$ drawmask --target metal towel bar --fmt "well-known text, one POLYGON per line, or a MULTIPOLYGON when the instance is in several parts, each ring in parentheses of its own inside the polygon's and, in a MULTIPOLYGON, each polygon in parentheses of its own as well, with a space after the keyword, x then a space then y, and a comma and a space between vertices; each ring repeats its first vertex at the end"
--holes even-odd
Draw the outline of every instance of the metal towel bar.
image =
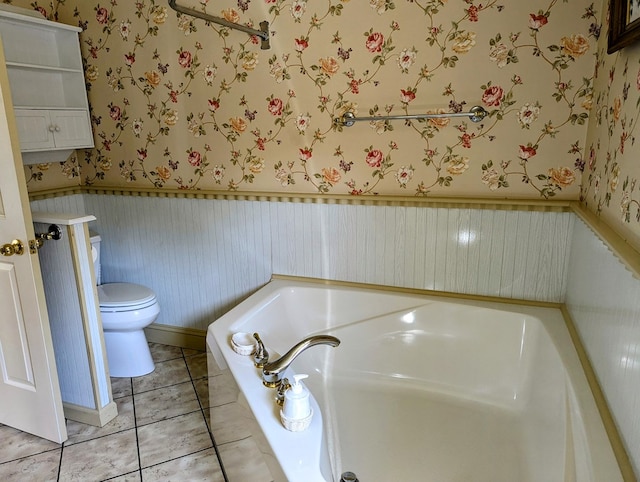
POLYGON ((467 112, 438 113, 407 115, 372 116, 364 117, 357 117, 351 112, 344 113, 341 118, 335 119, 336 124, 343 126, 350 127, 357 121, 373 121, 426 119, 457 117, 468 117, 471 121, 476 123, 482 121, 488 114, 486 110, 480 106, 474 106, 467 112))
POLYGON ((251 35, 255 35, 262 39, 261 49, 265 50, 270 48, 269 33, 269 22, 267 21, 260 22, 260 31, 243 25, 230 22, 223 18, 214 16, 188 8, 177 5, 175 0, 168 0, 169 6, 175 11, 221 25, 225 27, 241 31, 251 35))

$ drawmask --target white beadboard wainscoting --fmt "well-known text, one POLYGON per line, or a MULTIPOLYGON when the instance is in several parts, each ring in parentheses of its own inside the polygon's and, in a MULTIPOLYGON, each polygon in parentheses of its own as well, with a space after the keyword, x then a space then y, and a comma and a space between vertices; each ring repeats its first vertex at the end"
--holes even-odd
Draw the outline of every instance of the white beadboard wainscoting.
POLYGON ((80 208, 98 219, 89 226, 102 236, 102 282, 126 281, 144 284, 156 291, 162 307, 158 323, 205 330, 208 324, 267 282, 273 273, 279 274, 540 301, 562 302, 565 290, 574 215, 567 212, 551 212, 375 206, 285 202, 218 200, 100 195, 75 196, 66 205, 62 198, 34 202, 34 209, 66 209, 80 208))
POLYGON ((640 475, 640 281, 625 268, 607 247, 581 220, 576 220, 572 245, 566 302, 567 308, 580 334, 582 342, 588 354, 626 447, 636 474, 640 475))
POLYGON ((148 197, 85 194, 34 201, 31 209, 85 213, 98 217, 93 228, 103 237, 103 280, 145 283, 157 292, 163 310, 157 323, 205 330, 208 324, 267 282, 273 273, 511 298, 515 298, 566 303, 581 336, 612 411, 637 474, 640 470, 640 335, 640 281, 632 277, 592 231, 573 213, 418 207, 405 207, 148 197))

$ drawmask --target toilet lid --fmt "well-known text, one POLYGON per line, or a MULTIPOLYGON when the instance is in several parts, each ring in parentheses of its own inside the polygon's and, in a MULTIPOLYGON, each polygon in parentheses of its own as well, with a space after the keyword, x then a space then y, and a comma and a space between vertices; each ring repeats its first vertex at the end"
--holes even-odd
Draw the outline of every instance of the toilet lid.
POLYGON ((133 306, 144 305, 148 306, 156 301, 156 296, 154 292, 146 286, 130 283, 108 283, 97 286, 100 308, 124 308, 133 306))

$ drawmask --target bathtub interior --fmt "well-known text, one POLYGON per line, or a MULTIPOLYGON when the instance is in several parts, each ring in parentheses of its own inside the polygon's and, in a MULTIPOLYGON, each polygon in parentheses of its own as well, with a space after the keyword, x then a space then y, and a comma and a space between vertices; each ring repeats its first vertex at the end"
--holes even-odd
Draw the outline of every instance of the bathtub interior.
MULTIPOLYGON (((309 373, 308 385, 320 413, 323 455, 317 457, 322 480, 338 479, 341 471, 355 471, 361 480, 415 480, 417 467, 428 467, 429 477, 420 480, 503 480, 580 480, 571 475, 579 472, 590 473, 591 458, 580 425, 581 410, 576 408, 576 396, 568 379, 563 356, 541 320, 518 308, 490 308, 468 301, 447 302, 442 299, 357 289, 277 285, 253 296, 246 305, 238 307, 230 318, 222 318, 212 325, 219 328, 218 344, 224 344, 225 338, 236 331, 259 332, 274 359, 306 336, 323 333, 335 335, 343 341, 338 348, 318 347, 306 352, 293 363, 289 373, 309 373)), ((255 402, 256 394, 246 394, 249 407, 255 402)), ((264 421, 257 420, 265 432, 264 421)), ((267 442, 263 452, 270 452, 267 442)))

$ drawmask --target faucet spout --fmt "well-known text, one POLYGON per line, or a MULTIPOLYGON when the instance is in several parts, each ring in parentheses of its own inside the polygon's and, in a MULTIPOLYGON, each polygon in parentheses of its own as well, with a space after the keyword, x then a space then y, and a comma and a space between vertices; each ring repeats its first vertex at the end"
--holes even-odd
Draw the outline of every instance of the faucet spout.
POLYGON ((263 383, 268 387, 272 388, 278 386, 283 377, 284 372, 295 359, 304 351, 313 346, 321 344, 328 345, 335 347, 340 344, 340 340, 334 336, 326 335, 315 335, 307 338, 294 345, 287 353, 278 359, 265 364, 263 368, 263 383))

